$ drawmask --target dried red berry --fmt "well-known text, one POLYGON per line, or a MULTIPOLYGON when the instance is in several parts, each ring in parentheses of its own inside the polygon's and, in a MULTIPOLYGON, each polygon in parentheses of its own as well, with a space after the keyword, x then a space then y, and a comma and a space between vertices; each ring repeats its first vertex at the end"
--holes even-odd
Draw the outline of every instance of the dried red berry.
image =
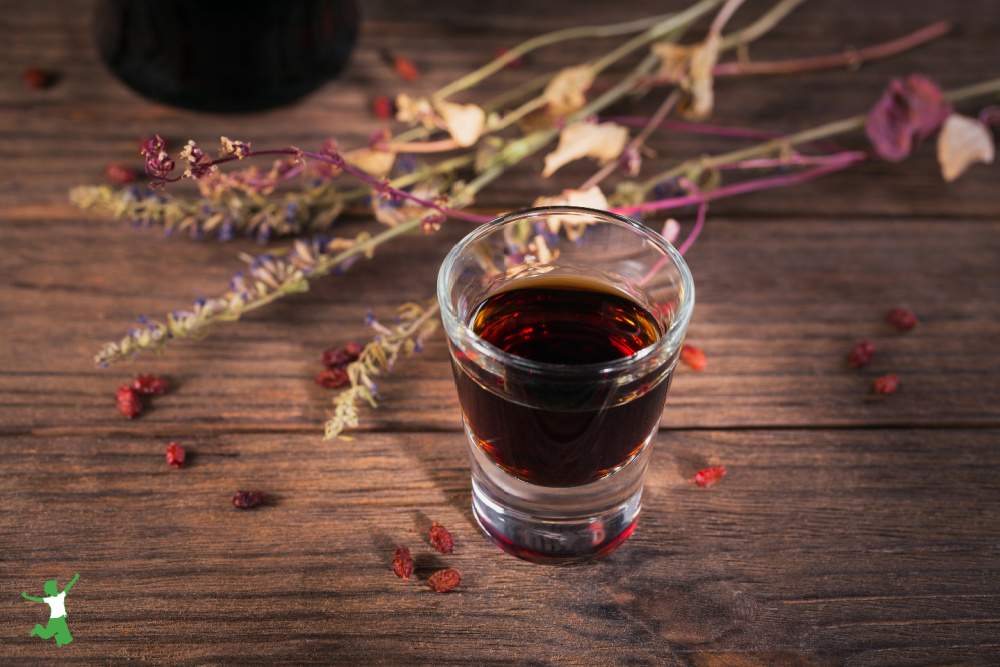
POLYGON ((382 95, 378 95, 372 101, 371 108, 372 112, 377 118, 384 119, 390 119, 394 117, 395 113, 394 105, 392 101, 389 97, 382 95))
POLYGON ((695 371, 701 371, 707 366, 707 357, 701 349, 691 345, 684 344, 681 349, 680 356, 681 360, 695 371))
POLYGON ((413 570, 413 561, 408 547, 404 546, 399 546, 395 549, 393 563, 393 570, 398 577, 408 580, 413 570))
POLYGON ((335 367, 325 369, 318 374, 315 379, 316 384, 322 387, 330 389, 338 388, 344 386, 349 383, 349 377, 347 371, 342 367, 335 367))
POLYGON ((250 509, 264 504, 266 500, 266 495, 259 491, 249 490, 239 490, 232 496, 232 502, 235 507, 242 509, 250 509))
POLYGON ((714 466, 697 472, 691 480, 701 487, 708 487, 713 485, 726 475, 727 471, 724 466, 714 466))
POLYGON ((393 67, 399 75, 408 81, 416 81, 419 77, 419 72, 414 64, 408 58, 401 56, 397 56, 393 58, 393 67))
POLYGON ((24 85, 33 89, 40 90, 48 87, 52 81, 50 74, 39 68, 32 67, 24 70, 22 77, 24 85))
POLYGON ((137 178, 137 174, 134 169, 124 164, 117 162, 111 162, 107 164, 105 171, 106 176, 112 184, 120 186, 135 182, 137 178))
MULTIPOLYGON (((525 62, 523 56, 517 56, 505 64, 504 67, 512 69, 516 69, 524 66, 525 62)), ((510 50, 504 47, 500 47, 494 51, 494 60, 498 59, 506 55, 510 50)))
POLYGON ((166 452, 166 460, 169 466, 173 468, 179 468, 184 465, 186 457, 186 453, 184 449, 175 442, 169 442, 166 452))
POLYGON ((851 351, 849 355, 849 362, 852 367, 858 368, 862 368, 868 365, 871 361, 876 351, 874 341, 861 341, 851 351))
POLYGON ((449 531, 444 527, 434 522, 431 527, 429 533, 430 544, 434 549, 443 554, 452 554, 454 546, 454 541, 449 531))
POLYGON ((169 380, 162 376, 147 374, 140 374, 135 377, 131 386, 139 395, 164 395, 169 389, 169 380))
POLYGON ((348 343, 342 348, 331 348, 325 351, 322 356, 322 361, 325 366, 330 367, 342 367, 358 359, 362 351, 361 346, 354 343, 348 343))
POLYGON ((131 419, 137 416, 141 411, 143 406, 138 395, 133 388, 127 385, 121 385, 117 391, 116 396, 116 402, 118 409, 126 418, 131 419))
POLYGON ((441 593, 447 592, 453 589, 459 585, 461 580, 461 575, 457 570, 451 568, 438 571, 431 575, 428 580, 428 584, 433 591, 441 593))
POLYGON ((885 313, 885 320, 891 326, 900 331, 909 331, 916 327, 919 322, 914 314, 911 310, 904 308, 892 308, 885 313))
POLYGON ((897 374, 893 373, 889 373, 876 379, 873 384, 874 393, 886 395, 894 393, 897 389, 899 384, 899 378, 897 374))

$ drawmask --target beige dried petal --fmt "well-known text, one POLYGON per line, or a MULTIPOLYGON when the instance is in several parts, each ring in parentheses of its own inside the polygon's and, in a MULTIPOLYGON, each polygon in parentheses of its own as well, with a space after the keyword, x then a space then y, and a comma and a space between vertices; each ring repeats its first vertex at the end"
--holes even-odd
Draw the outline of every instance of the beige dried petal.
POLYGON ((660 58, 660 64, 656 76, 668 82, 675 82, 680 81, 685 77, 690 63, 692 48, 666 42, 651 44, 651 52, 660 58))
POLYGON ((543 97, 547 102, 549 111, 556 116, 564 116, 583 107, 586 101, 585 94, 593 82, 595 74, 592 68, 588 65, 580 65, 563 69, 549 82, 543 93, 543 97))
POLYGON ((697 120, 703 120, 711 115, 714 105, 714 81, 712 72, 717 62, 721 45, 721 39, 718 34, 712 34, 704 42, 692 47, 690 67, 690 83, 689 92, 691 96, 690 103, 681 111, 686 117, 697 120))
POLYGON ((977 162, 992 163, 994 159, 995 149, 990 129, 979 120, 953 112, 945 121, 938 137, 937 153, 944 180, 951 182, 960 176, 968 167, 977 162))
POLYGON ((396 105, 397 109, 396 118, 397 120, 411 124, 421 123, 428 128, 433 128, 436 124, 435 115, 430 102, 425 98, 414 99, 404 93, 398 95, 396 99, 396 105))
POLYGON ((438 102, 435 107, 443 122, 444 127, 459 146, 466 147, 474 145, 479 138, 483 130, 486 118, 485 110, 474 104, 463 105, 447 102, 438 102))
MULTIPOLYGON (((607 210, 609 206, 607 200, 599 186, 595 185, 585 190, 565 189, 560 195, 549 197, 538 197, 532 206, 576 206, 601 210, 607 210)), ((572 216, 559 216, 553 215, 546 218, 546 226, 552 234, 558 233, 561 228, 566 230, 567 239, 575 240, 581 236, 587 224, 572 216)))
POLYGON ((344 159, 346 163, 367 173, 375 177, 380 178, 388 174, 394 163, 396 156, 395 152, 385 151, 378 151, 368 148, 364 148, 352 151, 344 155, 344 159))
POLYGON ((613 123, 596 124, 587 122, 576 122, 562 129, 557 149, 545 157, 545 165, 542 175, 548 177, 562 166, 574 160, 584 157, 591 157, 597 159, 601 165, 619 157, 628 139, 628 129, 613 123))

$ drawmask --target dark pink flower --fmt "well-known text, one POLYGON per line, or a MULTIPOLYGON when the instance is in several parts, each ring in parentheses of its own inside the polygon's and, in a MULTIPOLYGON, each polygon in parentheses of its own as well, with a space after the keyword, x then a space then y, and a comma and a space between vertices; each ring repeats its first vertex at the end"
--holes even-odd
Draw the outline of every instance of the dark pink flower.
POLYGON ((892 80, 888 89, 874 106, 868 116, 866 123, 866 133, 878 155, 887 161, 900 162, 909 155, 914 145, 936 131, 953 109, 946 103, 941 89, 931 80, 921 74, 912 74, 904 80, 896 78, 892 80))

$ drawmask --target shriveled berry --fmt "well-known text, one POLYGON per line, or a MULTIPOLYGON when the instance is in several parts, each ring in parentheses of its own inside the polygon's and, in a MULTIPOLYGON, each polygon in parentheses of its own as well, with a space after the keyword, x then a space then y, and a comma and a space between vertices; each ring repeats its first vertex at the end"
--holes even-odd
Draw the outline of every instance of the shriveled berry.
POLYGON ((139 396, 132 387, 125 385, 121 385, 117 391, 116 396, 116 402, 118 409, 126 418, 131 419, 137 416, 141 411, 143 407, 139 396))
POLYGON ((443 554, 452 554, 454 546, 454 541, 449 531, 444 527, 434 522, 431 527, 429 533, 430 544, 434 549, 443 554))
POLYGON ((900 331, 909 331, 916 327, 919 322, 914 314, 911 310, 904 308, 892 308, 885 313, 885 319, 887 324, 900 331))
POLYGON ((393 67, 400 76, 408 81, 416 81, 419 77, 419 72, 413 62, 407 58, 402 56, 397 56, 393 58, 393 67))
POLYGON ((726 475, 727 471, 724 466, 714 466, 697 472, 691 480, 701 487, 708 487, 713 485, 726 475))
POLYGON ((451 568, 438 571, 431 575, 428 580, 428 584, 433 591, 440 593, 448 592, 459 585, 461 581, 461 575, 457 570, 451 568))
POLYGON ((186 457, 186 453, 184 449, 175 442, 169 442, 166 452, 166 461, 171 468, 179 468, 184 465, 186 457))
POLYGON ((705 354, 701 349, 691 345, 684 344, 681 349, 680 356, 681 360, 695 371, 701 371, 707 366, 707 359, 705 354))
POLYGON ((372 99, 371 107, 372 113, 378 118, 387 120, 393 118, 395 114, 394 104, 390 98, 383 95, 379 95, 372 99))
POLYGON ((122 163, 116 162, 111 162, 106 165, 105 174, 108 179, 112 184, 120 186, 135 182, 137 179, 137 172, 132 168, 122 163))
POLYGON ((140 395, 164 395, 169 389, 169 380, 162 376, 147 374, 140 374, 135 377, 132 384, 132 388, 140 395))
POLYGON ((862 368, 866 366, 871 362, 876 350, 875 345, 873 341, 862 341, 855 345, 849 355, 849 362, 852 367, 858 368, 862 368))
POLYGON ((322 356, 322 361, 325 366, 330 367, 342 367, 358 359, 362 351, 361 346, 355 343, 348 343, 342 348, 331 348, 325 351, 322 356))
POLYGON ((349 377, 347 371, 342 367, 335 367, 325 369, 318 374, 315 378, 315 383, 320 386, 325 388, 332 389, 342 387, 349 383, 349 377))
POLYGON ((894 393, 897 389, 899 385, 899 378, 897 374, 893 373, 889 373, 878 378, 874 381, 873 385, 874 393, 886 395, 894 393))
POLYGON ((404 546, 399 546, 395 549, 393 563, 393 570, 398 577, 408 580, 412 573, 413 569, 413 561, 408 547, 404 546))
POLYGON ((235 507, 242 509, 250 509, 264 504, 266 500, 265 494, 259 491, 251 490, 239 490, 232 496, 232 502, 235 507))
POLYGON ((52 77, 48 72, 36 67, 31 67, 24 70, 22 77, 24 85, 35 90, 39 90, 47 88, 52 82, 52 77))

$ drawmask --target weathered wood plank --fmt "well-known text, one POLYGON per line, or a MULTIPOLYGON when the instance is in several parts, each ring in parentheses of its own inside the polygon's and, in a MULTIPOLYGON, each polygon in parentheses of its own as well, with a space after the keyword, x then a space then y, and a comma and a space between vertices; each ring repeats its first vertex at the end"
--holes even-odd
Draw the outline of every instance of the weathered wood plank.
MULTIPOLYGON (((747 222, 713 218, 689 256, 697 287, 697 304, 688 339, 709 355, 709 369, 697 374, 682 366, 667 404, 663 425, 673 427, 946 424, 995 425, 1000 421, 1000 274, 1000 230, 996 223, 947 221, 823 221, 747 222), (912 333, 897 333, 883 322, 884 311, 899 304, 912 307, 923 322, 912 333), (862 339, 876 340, 878 352, 870 368, 850 370, 845 356, 862 339), (900 374, 903 386, 895 396, 875 397, 870 389, 873 378, 890 371, 900 374)), ((163 359, 148 355, 103 371, 92 367, 92 356, 103 342, 121 337, 138 314, 157 316, 187 305, 192 297, 224 290, 230 272, 240 268, 237 251, 260 251, 252 244, 189 243, 100 221, 0 221, 2 234, 19 249, 0 270, 7 293, 0 309, 6 328, 0 337, 5 353, 0 359, 0 426, 13 431, 84 428, 103 430, 229 428, 319 430, 333 394, 312 384, 324 348, 370 337, 363 321, 368 308, 388 322, 398 304, 432 297, 437 264, 464 229, 458 226, 384 247, 372 262, 357 263, 347 275, 320 281, 312 291, 247 315, 241 323, 219 325, 206 340, 173 342, 163 359), (172 377, 177 388, 132 425, 119 417, 112 401, 116 387, 137 372, 160 372, 172 377)), ((441 333, 422 354, 398 364, 395 373, 381 382, 383 409, 364 412, 365 429, 459 429, 459 413, 441 333)))
MULTIPOLYGON (((1000 549, 997 430, 901 430, 666 432, 656 440, 640 528, 626 545, 598 564, 562 569, 528 565, 498 552, 479 533, 470 516, 467 458, 462 434, 367 434, 355 441, 324 445, 309 435, 198 434, 182 440, 193 456, 185 469, 170 471, 162 457, 167 438, 153 436, 7 437, 6 474, 0 480, 6 508, 0 519, 5 551, 0 578, 30 592, 48 578, 82 577, 68 597, 74 656, 85 660, 99 658, 238 662, 242 659, 420 664, 436 658, 451 663, 612 664, 820 664, 867 663, 890 650, 964 655, 973 663, 987 660, 1000 623, 997 556, 1000 549), (465 577, 457 593, 438 597, 423 584, 432 570, 454 565, 465 577), (403 583, 390 572, 391 552, 398 543, 409 544, 416 558, 416 580, 403 583), (274 498, 263 508, 243 513, 229 506, 229 494, 242 487, 261 488, 274 498), (434 554, 424 539, 431 520, 446 524, 457 538, 452 556, 434 554), (687 480, 706 464, 726 464, 731 472, 716 487, 702 491, 687 480)), ((1 645, 8 659, 38 659, 56 650, 26 635, 40 610, 26 603, 10 605, 1 645)))

